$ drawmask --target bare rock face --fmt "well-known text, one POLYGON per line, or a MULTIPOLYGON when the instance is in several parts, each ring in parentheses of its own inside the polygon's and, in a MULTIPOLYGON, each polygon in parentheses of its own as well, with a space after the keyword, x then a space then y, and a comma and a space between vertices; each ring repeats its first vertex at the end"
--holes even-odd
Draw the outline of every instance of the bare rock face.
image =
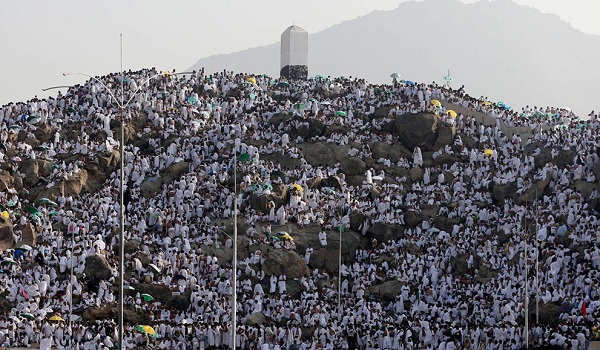
POLYGON ((178 163, 173 163, 168 169, 168 173, 171 178, 173 179, 177 179, 189 171, 189 163, 187 162, 176 162, 178 163))
POLYGON ((512 196, 516 193, 517 189, 517 187, 516 182, 512 182, 504 185, 501 185, 495 184, 492 189, 492 194, 495 200, 499 201, 500 202, 504 201, 507 198, 512 198, 512 196))
POLYGON ((340 169, 346 176, 360 175, 364 174, 366 170, 366 166, 364 161, 358 157, 347 157, 341 160, 340 169))
POLYGON ((6 219, 0 218, 0 251, 4 251, 4 250, 12 248, 14 246, 13 227, 11 219, 6 219))
POLYGON ((86 258, 85 273, 90 279, 96 278, 98 280, 108 280, 112 275, 111 268, 107 260, 102 256, 95 255, 93 256, 89 256, 86 258))
POLYGON ((37 239, 37 233, 31 223, 27 223, 27 224, 21 227, 22 235, 22 239, 20 243, 25 244, 32 246, 35 246, 37 239))
POLYGON ((378 285, 373 286, 369 288, 370 294, 381 300, 386 301, 390 301, 394 300, 397 295, 401 292, 402 283, 397 280, 390 280, 378 285))
POLYGON ((13 177, 8 171, 4 170, 0 170, 0 191, 3 191, 12 186, 13 186, 14 182, 14 178, 13 177))
POLYGON ((26 159, 21 162, 19 168, 25 173, 24 182, 27 186, 33 186, 38 182, 39 178, 39 167, 37 161, 34 159, 26 159))
POLYGON ((43 124, 43 125, 37 127, 34 133, 37 140, 41 141, 42 143, 45 142, 50 141, 53 137, 55 131, 51 126, 47 124, 43 124))
POLYGON ((408 113, 395 118, 392 129, 393 135, 397 136, 399 142, 408 149, 411 150, 418 146, 424 151, 429 151, 433 150, 439 133, 437 119, 435 115, 427 113, 412 114, 408 113))
POLYGON ((371 238, 375 239, 379 242, 387 242, 390 240, 396 240, 403 237, 404 232, 401 226, 397 225, 393 225, 377 222, 372 226, 368 229, 368 233, 371 238))
MULTIPOLYGON (((84 310, 82 316, 83 320, 90 323, 94 322, 100 319, 117 319, 118 315, 118 304, 111 304, 98 307, 90 307, 84 310)), ((141 311, 137 311, 134 309, 125 307, 123 313, 124 322, 128 323, 139 324, 147 324, 148 320, 147 315, 141 311)))
POLYGON ((86 186, 88 179, 88 172, 84 169, 80 169, 79 171, 68 179, 64 181, 60 184, 61 190, 63 196, 71 196, 75 197, 79 195, 86 186))
POLYGON ((267 255, 267 257, 263 264, 263 268, 265 275, 269 276, 273 275, 277 276, 281 275, 285 275, 289 278, 299 278, 303 276, 308 276, 310 272, 308 267, 304 260, 294 251, 288 250, 279 250, 271 249, 267 255))

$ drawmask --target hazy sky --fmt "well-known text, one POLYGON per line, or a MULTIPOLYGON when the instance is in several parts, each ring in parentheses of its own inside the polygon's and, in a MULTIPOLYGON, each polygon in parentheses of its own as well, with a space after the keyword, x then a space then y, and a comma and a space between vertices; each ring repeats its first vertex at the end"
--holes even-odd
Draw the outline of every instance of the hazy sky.
MULTIPOLYGON (((180 0, 169 1, 145 0, 0 0, 0 66, 3 70, 0 88, 0 106, 9 102, 25 101, 35 96, 44 97, 57 94, 57 90, 42 92, 43 88, 60 85, 71 85, 85 81, 84 77, 63 77, 63 72, 82 72, 94 75, 102 75, 120 70, 119 34, 124 33, 124 69, 155 67, 160 70, 175 69, 181 71, 193 65, 200 58, 215 54, 228 53, 279 41, 281 32, 294 22, 312 34, 338 23, 356 18, 375 10, 391 10, 405 0, 305 0, 301 2, 286 0, 222 0, 214 1, 180 0)), ((600 0, 513 0, 519 4, 531 6, 543 12, 556 14, 582 32, 600 35, 600 23, 596 15, 600 9, 600 0)), ((466 3, 472 3, 478 0, 460 0, 466 3)), ((426 0, 431 1, 455 1, 451 0, 426 0)))

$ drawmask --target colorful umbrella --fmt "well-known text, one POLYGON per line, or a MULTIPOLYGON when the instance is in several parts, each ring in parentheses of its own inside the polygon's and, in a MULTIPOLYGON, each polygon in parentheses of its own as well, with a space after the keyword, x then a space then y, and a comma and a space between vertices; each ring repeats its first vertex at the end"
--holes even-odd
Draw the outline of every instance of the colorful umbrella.
POLYGON ((16 264, 16 261, 11 258, 7 258, 5 257, 2 261, 3 264, 16 264))
POLYGON ((435 99, 434 99, 430 101, 431 104, 437 107, 440 107, 441 105, 440 101, 439 101, 435 99))
POLYGON ((337 110, 336 115, 344 117, 346 117, 347 113, 346 115, 346 112, 342 111, 338 111, 337 110))
POLYGON ((485 155, 489 157, 491 157, 493 154, 493 150, 489 149, 485 149, 484 152, 485 155))
POLYGON ((59 205, 55 202, 47 198, 41 198, 39 203, 46 204, 53 206, 57 206, 59 205))
POLYGON ((32 247, 26 244, 21 245, 19 248, 16 249, 20 249, 24 251, 31 251, 32 249, 32 247))
POLYGON ((247 76, 246 81, 252 84, 256 84, 256 79, 253 77, 248 77, 247 76))
POLYGON ((160 273, 161 272, 160 268, 156 265, 152 263, 151 262, 148 266, 156 273, 160 273))
POLYGON ((251 156, 247 153, 245 153, 241 154, 238 158, 238 161, 243 162, 249 161, 251 160, 251 156))
POLYGON ((296 183, 295 183, 291 185, 292 189, 295 189, 301 192, 303 191, 303 190, 302 186, 296 183))
POLYGON ((27 208, 27 212, 33 215, 41 215, 41 212, 36 208, 32 206, 30 206, 27 208))
POLYGON ((286 233, 281 236, 283 239, 294 240, 292 236, 291 236, 287 233, 286 233))
POLYGON ((34 124, 38 123, 41 119, 39 117, 35 116, 30 116, 28 117, 27 118, 27 122, 31 124, 34 124))
POLYGON ((457 113, 453 110, 447 110, 447 112, 446 113, 453 118, 456 118, 457 117, 457 113))
POLYGON ((285 175, 282 171, 278 170, 274 170, 276 171, 272 171, 270 176, 271 178, 278 177, 283 181, 285 181, 286 176, 285 175))
POLYGON ((51 321, 64 321, 64 320, 61 316, 55 315, 53 316, 52 316, 48 319, 51 321))
POLYGON ((154 300, 154 296, 153 298, 150 294, 143 293, 145 294, 141 294, 141 296, 143 300, 149 302, 154 300))
POLYGON ((150 335, 154 335, 156 333, 152 326, 146 325, 138 325, 137 327, 136 325, 136 330, 141 331, 139 332, 145 333, 150 335))
POLYGON ((487 101, 482 101, 484 102, 479 103, 484 106, 488 106, 492 104, 491 102, 487 101))
POLYGON ((302 110, 306 109, 306 105, 303 103, 297 103, 293 105, 293 108, 297 110, 302 110))

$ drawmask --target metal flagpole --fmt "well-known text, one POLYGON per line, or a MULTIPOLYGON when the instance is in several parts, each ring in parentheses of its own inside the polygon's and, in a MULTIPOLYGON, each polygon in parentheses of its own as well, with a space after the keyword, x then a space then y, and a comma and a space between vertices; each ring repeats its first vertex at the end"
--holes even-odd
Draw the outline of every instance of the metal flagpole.
POLYGON ((527 231, 527 212, 528 204, 526 200, 525 211, 524 224, 525 240, 524 238, 525 243, 524 260, 525 260, 524 264, 525 272, 524 291, 525 297, 524 295, 525 321, 525 345, 528 349, 529 339, 529 312, 528 305, 529 307, 528 288, 527 284, 528 282, 528 254, 527 231))
MULTIPOLYGON (((338 318, 338 322, 341 322, 341 314, 342 316, 341 307, 341 281, 342 275, 341 271, 342 259, 342 212, 343 208, 341 206, 340 209, 340 220, 338 224, 339 236, 339 249, 338 272, 338 304, 337 308, 338 318)), ((343 206, 343 201, 342 204, 343 206)))
POLYGON ((120 34, 121 62, 121 87, 120 110, 121 117, 120 154, 120 205, 121 208, 119 230, 119 280, 118 284, 119 290, 118 315, 118 325, 119 349, 124 349, 123 338, 124 340, 124 290, 123 286, 124 276, 124 216, 125 212, 124 201, 124 150, 125 146, 124 135, 125 120, 123 100, 124 96, 124 89, 123 85, 124 81, 123 70, 123 33, 120 34))
POLYGON ((536 244, 536 281, 536 324, 539 324, 539 238, 538 234, 539 228, 539 210, 537 198, 537 187, 536 189, 536 201, 535 205, 536 211, 536 226, 535 230, 536 230, 535 234, 536 244))
POLYGON ((234 197, 234 223, 233 246, 233 264, 232 268, 233 280, 232 315, 232 350, 236 350, 236 334, 237 324, 236 320, 237 312, 237 212, 238 208, 237 187, 237 158, 236 139, 234 136, 234 197))

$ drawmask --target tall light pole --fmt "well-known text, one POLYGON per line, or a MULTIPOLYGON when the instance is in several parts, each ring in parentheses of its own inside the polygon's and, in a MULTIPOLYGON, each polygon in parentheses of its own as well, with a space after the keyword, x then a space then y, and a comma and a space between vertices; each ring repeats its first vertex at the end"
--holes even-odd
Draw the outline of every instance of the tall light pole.
POLYGON ((339 235, 339 242, 338 273, 338 301, 337 310, 338 322, 341 322, 342 311, 341 310, 341 284, 342 274, 341 270, 342 264, 342 232, 343 228, 342 223, 343 206, 344 202, 342 196, 342 200, 340 202, 340 206, 339 213, 340 211, 338 227, 339 235))
MULTIPOLYGON (((120 86, 121 94, 119 99, 113 93, 103 82, 91 75, 86 73, 63 73, 63 76, 80 75, 88 77, 103 86, 118 106, 121 120, 120 143, 120 181, 119 185, 120 199, 119 232, 119 266, 118 289, 119 298, 118 301, 118 345, 119 349, 124 349, 123 343, 124 333, 124 294, 123 290, 124 280, 124 217, 125 213, 124 192, 124 186, 125 178, 124 173, 125 139, 124 135, 125 123, 125 109, 141 89, 151 80, 159 76, 164 76, 190 74, 190 72, 174 73, 170 73, 160 72, 146 79, 132 94, 128 100, 124 103, 124 81, 123 58, 123 35, 121 32, 120 37, 120 52, 121 62, 120 67, 121 77, 120 86)), ((55 88, 62 88, 66 86, 59 86, 46 89, 44 91, 55 88)))
POLYGON ((237 316, 237 215, 238 207, 237 184, 237 144, 236 146, 237 134, 234 138, 234 172, 233 170, 234 178, 234 222, 233 245, 233 255, 232 278, 233 282, 232 311, 232 350, 236 350, 236 344, 237 322, 236 318, 237 316))

